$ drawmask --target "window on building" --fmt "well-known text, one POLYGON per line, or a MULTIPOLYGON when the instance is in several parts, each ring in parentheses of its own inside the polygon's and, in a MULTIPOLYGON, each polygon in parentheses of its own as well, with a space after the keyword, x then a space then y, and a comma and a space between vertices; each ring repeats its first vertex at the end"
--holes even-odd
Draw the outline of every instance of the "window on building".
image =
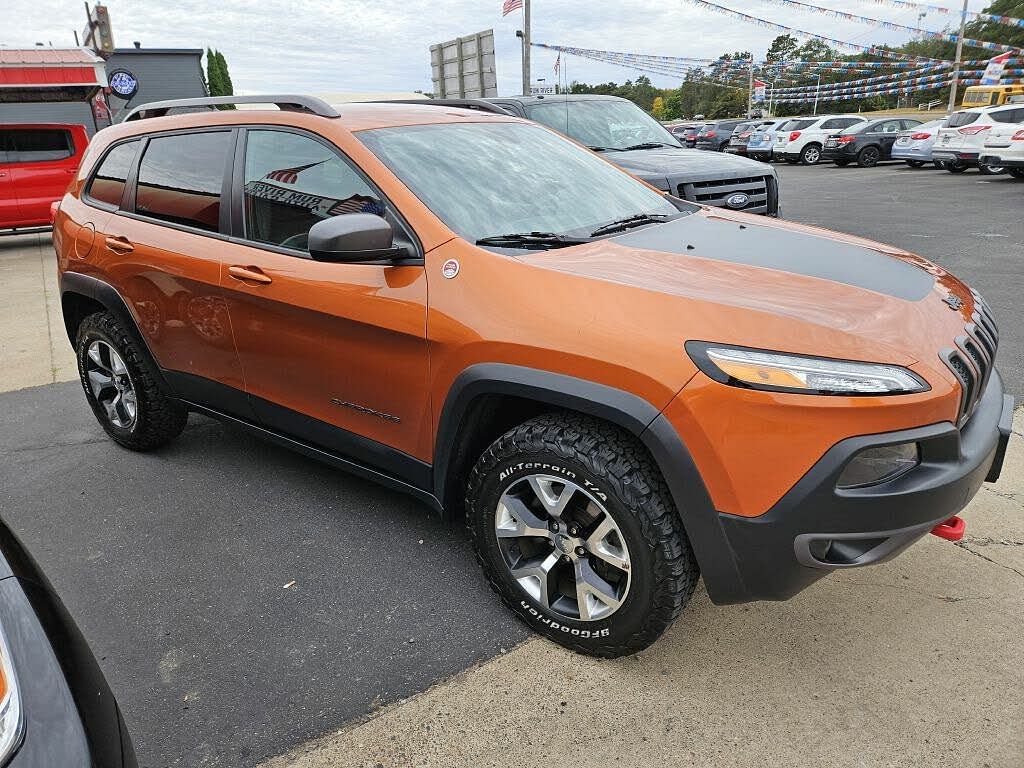
POLYGON ((306 251, 309 228, 320 221, 336 215, 362 212, 383 216, 386 211, 379 195, 351 165, 325 144, 311 138, 290 132, 271 130, 251 130, 247 132, 244 183, 244 220, 246 237, 251 240, 306 251))
POLYGON ((100 164, 89 186, 88 195, 95 200, 115 206, 120 206, 126 181, 136 154, 140 141, 132 141, 113 147, 100 164))
POLYGON ((150 140, 140 164, 136 194, 136 212, 144 216, 214 232, 218 231, 222 188, 226 163, 231 147, 231 133, 224 131, 218 132, 193 133, 159 137, 150 140))
POLYGON ((0 129, 0 151, 5 152, 9 163, 16 163, 58 161, 72 157, 74 153, 74 144, 69 131, 58 129, 0 129))

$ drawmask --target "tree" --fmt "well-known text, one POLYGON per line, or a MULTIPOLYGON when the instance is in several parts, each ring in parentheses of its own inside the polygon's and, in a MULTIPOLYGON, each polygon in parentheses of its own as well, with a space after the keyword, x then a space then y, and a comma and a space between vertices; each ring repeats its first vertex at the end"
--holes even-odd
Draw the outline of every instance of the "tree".
POLYGON ((788 33, 775 37, 766 55, 766 62, 771 63, 782 62, 795 59, 799 45, 798 39, 788 33))
POLYGON ((666 119, 666 114, 665 101, 663 97, 659 95, 653 99, 651 112, 654 117, 659 120, 663 120, 666 119))
POLYGON ((801 61, 830 61, 838 59, 836 51, 823 42, 815 39, 809 39, 795 51, 796 58, 801 61))
MULTIPOLYGON (((229 75, 225 58, 218 50, 211 50, 208 46, 207 51, 207 71, 206 78, 210 96, 228 96, 233 95, 233 85, 229 75)), ((235 109, 235 105, 221 105, 217 108, 226 110, 235 109)))

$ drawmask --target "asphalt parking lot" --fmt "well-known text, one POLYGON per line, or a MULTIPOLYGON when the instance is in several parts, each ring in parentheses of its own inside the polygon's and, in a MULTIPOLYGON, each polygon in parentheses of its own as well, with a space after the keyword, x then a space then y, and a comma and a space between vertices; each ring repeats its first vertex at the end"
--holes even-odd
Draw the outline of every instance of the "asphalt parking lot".
MULTIPOLYGON (((1003 481, 981 492, 970 508, 969 538, 960 547, 930 537, 890 564, 834 576, 787 603, 713 608, 700 590, 680 622, 649 651, 609 663, 576 656, 529 635, 486 588, 460 529, 429 517, 413 501, 196 416, 182 438, 164 450, 145 455, 122 451, 106 439, 84 403, 54 311, 51 254, 43 237, 0 238, 0 277, 17 282, 24 306, 0 307, 3 347, 40 364, 7 373, 0 399, 0 512, 40 561, 96 652, 126 715, 143 766, 337 766, 634 765, 894 765, 1020 766, 1024 761, 1020 614, 1024 606, 1024 452, 1021 412, 1003 481)), ((785 217, 893 243, 933 259, 980 289, 1001 324, 1000 368, 1010 391, 1024 400, 1024 313, 1017 297, 1024 283, 1024 180, 888 166, 871 169, 779 166, 785 217)))

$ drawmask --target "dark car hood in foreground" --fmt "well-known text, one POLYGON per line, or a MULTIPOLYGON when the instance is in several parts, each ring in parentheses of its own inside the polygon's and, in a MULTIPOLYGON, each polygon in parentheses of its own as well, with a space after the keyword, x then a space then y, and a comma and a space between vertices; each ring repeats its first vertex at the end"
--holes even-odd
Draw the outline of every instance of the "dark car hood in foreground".
POLYGON ((775 175, 775 171, 770 165, 749 159, 721 153, 682 148, 663 147, 656 149, 604 153, 608 160, 659 188, 674 190, 678 184, 697 181, 775 175))

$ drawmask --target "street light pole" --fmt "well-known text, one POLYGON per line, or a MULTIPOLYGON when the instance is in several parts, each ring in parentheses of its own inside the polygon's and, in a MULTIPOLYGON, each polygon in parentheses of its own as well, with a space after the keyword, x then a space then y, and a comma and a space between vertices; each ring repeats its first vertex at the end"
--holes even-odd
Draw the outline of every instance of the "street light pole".
POLYGON ((968 0, 964 0, 956 49, 954 67, 949 100, 947 110, 948 113, 952 113, 955 108, 960 72, 962 54, 963 40, 968 9, 968 0))

